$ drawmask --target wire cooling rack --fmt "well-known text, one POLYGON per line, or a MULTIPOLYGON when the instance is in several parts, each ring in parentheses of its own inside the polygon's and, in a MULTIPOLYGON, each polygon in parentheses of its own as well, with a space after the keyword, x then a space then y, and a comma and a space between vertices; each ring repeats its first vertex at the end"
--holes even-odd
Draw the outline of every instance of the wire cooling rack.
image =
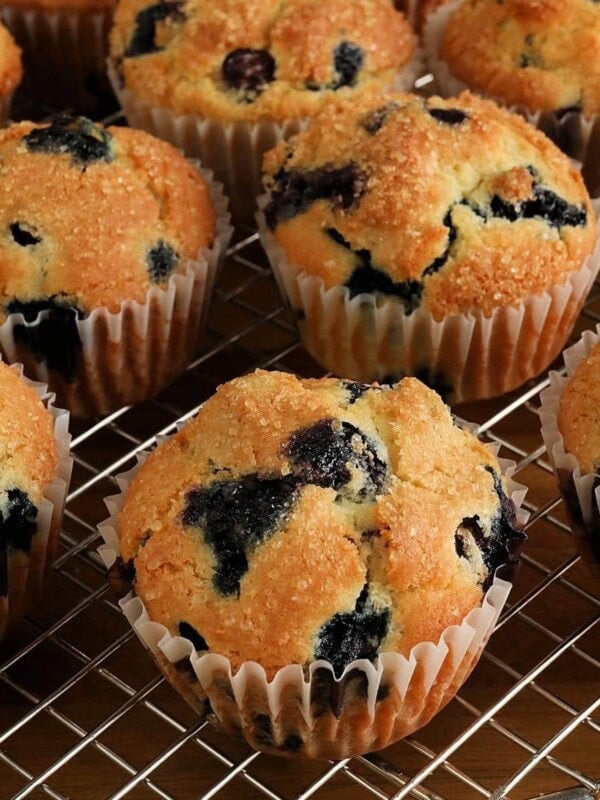
MULTIPOLYGON (((517 479, 530 487, 525 505, 531 513, 523 562, 507 607, 477 669, 455 699, 424 730, 382 752, 336 763, 281 760, 258 753, 222 734, 210 721, 200 721, 161 677, 119 611, 95 551, 100 541, 95 526, 107 515, 101 498, 116 492, 115 475, 132 467, 137 451, 153 446, 158 435, 172 433, 179 422, 192 416, 219 383, 258 367, 290 370, 309 377, 323 374, 298 343, 254 232, 239 233, 219 279, 206 332, 197 357, 182 377, 155 399, 133 409, 125 408, 89 424, 73 423, 74 476, 66 510, 60 553, 49 575, 45 602, 0 649, 0 800, 49 797, 55 800, 245 798, 350 800, 418 798, 422 800, 521 799, 552 795, 557 800, 600 799, 600 587, 578 558, 539 432, 537 401, 548 380, 543 376, 502 399, 463 406, 458 413, 479 424, 480 433, 500 444, 500 455, 517 461, 517 479)), ((600 286, 594 288, 573 337, 600 320, 600 286)))

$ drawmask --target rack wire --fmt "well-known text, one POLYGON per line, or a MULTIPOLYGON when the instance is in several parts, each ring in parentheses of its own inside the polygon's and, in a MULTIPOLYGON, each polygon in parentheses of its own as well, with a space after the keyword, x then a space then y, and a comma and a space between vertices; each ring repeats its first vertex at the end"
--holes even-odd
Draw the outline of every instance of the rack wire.
MULTIPOLYGON (((517 461, 517 478, 530 487, 525 505, 531 513, 523 562, 507 607, 477 669, 455 699, 426 728, 382 752, 339 762, 285 761, 251 751, 246 745, 227 738, 209 721, 200 721, 161 677, 122 616, 95 551, 99 541, 96 525, 107 515, 101 499, 116 492, 115 475, 133 466, 136 454, 194 414, 219 383, 258 367, 280 369, 318 377, 323 372, 302 349, 284 309, 254 232, 248 231, 231 247, 216 289, 209 321, 197 358, 182 377, 155 399, 133 409, 125 408, 90 424, 73 423, 74 476, 65 514, 60 553, 49 575, 46 603, 20 624, 13 638, 0 649, 0 800, 49 797, 53 800, 239 798, 350 800, 418 798, 422 800, 520 800, 551 794, 558 800, 597 800, 600 796, 600 612, 598 586, 577 555, 540 435, 537 413, 539 393, 548 384, 545 375, 501 399, 461 407, 460 415, 479 424, 479 433, 500 444, 500 455, 517 461)), ((600 286, 594 287, 573 337, 600 321, 600 286)))

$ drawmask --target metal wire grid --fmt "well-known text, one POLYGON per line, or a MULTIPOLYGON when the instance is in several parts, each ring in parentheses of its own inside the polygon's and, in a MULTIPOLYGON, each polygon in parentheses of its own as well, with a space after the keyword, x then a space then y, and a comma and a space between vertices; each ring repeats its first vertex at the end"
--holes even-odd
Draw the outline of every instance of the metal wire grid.
MULTIPOLYGON (((303 351, 288 320, 253 232, 233 246, 217 287, 208 328, 198 357, 183 377, 156 399, 133 409, 124 408, 88 426, 75 424, 73 444, 75 471, 61 538, 61 552, 49 577, 47 604, 23 622, 0 660, 0 800, 26 798, 163 798, 167 800, 220 797, 273 798, 415 798, 434 800, 449 798, 527 798, 577 786, 567 797, 582 800, 600 797, 600 601, 595 583, 573 550, 570 534, 538 431, 537 399, 548 380, 541 379, 509 397, 464 408, 461 414, 479 423, 479 432, 502 446, 500 455, 517 460, 517 477, 532 488, 525 505, 531 513, 523 565, 509 604, 475 673, 453 702, 422 731, 385 751, 336 763, 284 762, 249 750, 245 745, 227 739, 208 721, 200 722, 166 684, 131 632, 110 593, 95 549, 99 542, 95 525, 105 516, 101 498, 116 491, 115 474, 131 467, 137 454, 196 412, 218 383, 259 366, 317 375, 322 372, 303 351)), ((600 320, 600 294, 597 289, 589 299, 578 330, 600 320)))

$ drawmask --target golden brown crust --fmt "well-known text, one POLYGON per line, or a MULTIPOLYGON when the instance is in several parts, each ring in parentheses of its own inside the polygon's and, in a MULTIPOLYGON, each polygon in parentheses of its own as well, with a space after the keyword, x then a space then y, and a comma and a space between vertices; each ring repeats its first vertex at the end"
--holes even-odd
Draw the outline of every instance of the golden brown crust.
POLYGON ((470 88, 494 97, 509 105, 523 105, 531 111, 564 109, 577 107, 590 116, 600 112, 600 63, 595 54, 600 33, 600 6, 588 0, 507 0, 501 3, 496 0, 465 0, 450 17, 443 36, 440 53, 454 75, 468 84, 470 88))
POLYGON ((587 357, 580 362, 561 395, 558 419, 558 428, 563 437, 565 450, 576 458, 579 463, 582 475, 597 471, 600 464, 600 344, 596 344, 587 357))
POLYGON ((265 118, 280 121, 312 115, 335 93, 354 96, 358 92, 380 90, 391 85, 395 76, 410 59, 415 48, 415 37, 402 14, 395 11, 389 0, 357 0, 351 4, 343 0, 249 0, 243 3, 231 0, 215 3, 210 0, 188 0, 172 5, 172 12, 157 22, 153 41, 136 39, 136 17, 150 6, 149 0, 125 0, 118 5, 111 37, 111 55, 122 71, 126 87, 152 105, 167 107, 178 113, 194 113, 224 121, 245 120, 253 122, 265 118), (228 55, 241 47, 269 53, 273 60, 274 76, 257 91, 228 85, 223 78, 222 67, 228 55), (360 67, 346 85, 334 90, 330 87, 341 79, 334 66, 334 51, 343 41, 361 48, 360 67))
MULTIPOLYGON (((406 653, 419 641, 437 640, 442 631, 480 603, 488 568, 469 530, 475 519, 486 542, 499 523, 498 464, 493 455, 471 435, 457 427, 438 396, 415 379, 406 379, 392 388, 372 388, 333 379, 299 380, 290 374, 258 372, 221 386, 193 421, 153 452, 131 482, 118 523, 122 558, 133 561, 136 572, 135 588, 153 620, 162 623, 176 636, 191 625, 212 651, 229 657, 235 669, 248 658, 260 662, 270 675, 288 663, 306 664, 315 658, 323 626, 337 614, 353 615, 362 595, 374 615, 388 615, 378 650, 406 653), (271 520, 262 539, 245 550, 247 569, 240 569, 237 593, 223 588, 221 556, 211 537, 243 493, 243 481, 250 479, 254 488, 262 481, 293 486, 292 500, 284 513, 271 520), (359 460, 345 463, 350 473, 336 483, 336 450, 319 450, 331 430, 340 430, 353 425, 352 450, 359 460), (313 426, 317 433, 309 450, 316 473, 302 472, 289 446, 313 426), (228 513, 215 500, 204 518, 197 501, 228 486, 228 513), (360 461, 364 452, 359 436, 371 447, 369 459, 360 461), (377 491, 364 493, 370 479, 379 480, 377 491)), ((261 513, 272 513, 256 494, 250 497, 250 522, 241 511, 227 530, 246 530, 261 513)))
POLYGON ((56 135, 46 148, 30 148, 28 135, 45 127, 23 122, 0 131, 0 157, 3 169, 0 189, 0 304, 5 307, 14 300, 24 303, 60 296, 85 312, 101 306, 115 312, 126 298, 144 302, 150 285, 163 285, 171 271, 183 271, 186 259, 195 258, 200 248, 212 245, 215 233, 215 215, 207 185, 192 165, 171 146, 143 132, 125 128, 103 129, 84 120, 53 129, 56 135), (176 254, 168 265, 152 270, 149 253, 162 242, 176 254), (104 157, 89 159, 85 154, 88 141, 101 148, 103 137, 106 145, 104 157), (65 136, 75 137, 58 152, 56 142, 66 142, 65 136), (26 232, 20 241, 14 225, 26 232), (83 161, 77 156, 80 148, 84 154, 83 161))
POLYGON ((486 314, 563 283, 568 273, 579 268, 594 246, 596 226, 589 198, 580 175, 570 162, 541 132, 491 102, 466 93, 448 100, 389 93, 375 102, 329 104, 305 130, 266 155, 264 167, 273 202, 266 208, 267 219, 290 262, 323 279, 326 287, 348 284, 352 295, 374 291, 382 297, 399 297, 410 311, 422 304, 438 319, 450 313, 480 309, 486 314), (331 175, 336 170, 343 171, 328 190, 322 174, 331 175), (364 267, 373 267, 385 276, 376 280, 364 267))
POLYGON ((36 506, 40 504, 44 487, 52 480, 58 461, 52 416, 46 409, 40 400, 34 388, 20 377, 17 371, 0 361, 0 463, 2 467, 0 474, 0 503, 6 503, 6 491, 15 488, 25 492, 36 506))
POLYGON ((17 46, 12 36, 6 27, 0 21, 0 97, 4 97, 14 91, 19 84, 22 77, 21 48, 17 46))

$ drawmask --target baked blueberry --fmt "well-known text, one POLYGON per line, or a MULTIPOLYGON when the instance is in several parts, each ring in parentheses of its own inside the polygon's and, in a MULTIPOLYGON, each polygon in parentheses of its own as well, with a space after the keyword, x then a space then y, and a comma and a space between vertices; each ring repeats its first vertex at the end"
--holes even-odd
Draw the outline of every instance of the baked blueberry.
POLYGON ((164 48, 155 43, 157 23, 168 19, 182 23, 185 19, 183 8, 184 3, 179 0, 160 0, 160 2, 140 10, 135 17, 135 27, 124 53, 125 57, 137 57, 157 52, 164 48))
POLYGON ((343 495, 347 495, 359 502, 366 499, 372 500, 383 489, 387 475, 386 463, 378 456, 375 442, 351 423, 333 419, 325 419, 298 431, 289 439, 284 448, 284 452, 292 461, 295 475, 303 482, 334 489, 343 495), (360 476, 359 489, 345 488, 353 479, 353 469, 358 469, 360 476))
POLYGON ((468 119, 468 114, 460 109, 452 108, 427 108, 428 113, 438 121, 448 125, 459 125, 468 119))
POLYGON ((532 199, 527 199, 517 203, 510 203, 495 195, 491 198, 490 206, 493 216, 515 221, 521 219, 540 218, 553 227, 560 228, 567 226, 583 226, 587 224, 587 212, 584 205, 577 206, 568 202, 552 190, 542 187, 534 181, 532 189, 534 195, 532 199))
POLYGON ((397 103, 391 102, 370 112, 365 116, 361 122, 362 127, 370 134, 373 135, 379 131, 390 114, 399 107, 397 103))
POLYGON ((346 86, 353 86, 356 81, 357 75, 363 64, 364 60, 364 53, 361 47, 354 43, 346 41, 343 41, 335 48, 333 58, 335 75, 332 88, 336 89, 346 86))
POLYGON ((366 584, 358 597, 353 611, 338 613, 324 623, 317 634, 314 654, 316 659, 324 659, 332 664, 336 676, 340 677, 346 665, 361 658, 372 660, 376 657, 380 646, 387 634, 390 620, 390 608, 376 608, 369 596, 369 588, 366 584))
POLYGON ((341 381, 340 383, 348 395, 349 400, 348 404, 351 405, 355 403, 359 399, 368 391, 372 388, 370 384, 365 384, 354 381, 341 381))
POLYGON ((420 306, 423 286, 420 281, 409 279, 399 282, 394 281, 383 271, 374 267, 369 263, 364 263, 355 269, 345 284, 350 291, 350 298, 356 297, 361 294, 379 294, 397 298, 402 301, 408 314, 420 306))
POLYGON ((353 162, 341 167, 324 166, 316 170, 290 171, 283 169, 275 176, 270 201, 265 210, 267 222, 271 228, 305 211, 315 202, 322 199, 330 202, 334 210, 348 210, 357 206, 366 187, 367 176, 353 162))
POLYGON ((223 595, 238 595, 240 591, 240 580, 248 569, 248 554, 267 537, 275 533, 291 509, 296 498, 297 488, 295 480, 288 478, 262 478, 256 475, 245 475, 242 479, 217 481, 206 487, 199 487, 188 491, 182 518, 184 524, 200 528, 205 541, 213 551, 216 561, 213 582, 216 589, 223 595))
POLYGON ((222 65, 222 74, 224 82, 230 87, 239 90, 243 90, 247 93, 257 93, 263 90, 275 78, 275 62, 269 51, 260 49, 240 48, 229 53, 225 58, 222 65))
POLYGON ((23 247, 35 245, 41 242, 41 237, 37 235, 34 227, 20 222, 14 222, 9 225, 12 238, 14 239, 15 243, 23 247))
POLYGON ((178 631, 181 636, 190 640, 197 651, 201 652, 209 649, 205 639, 201 635, 192 625, 187 622, 183 621, 178 624, 178 631))
POLYGON ((22 138, 29 152, 63 154, 69 154, 75 164, 83 166, 99 161, 104 161, 108 162, 112 160, 111 144, 112 136, 107 130, 95 124, 90 120, 83 117, 62 116, 52 121, 48 127, 35 128, 22 138))
POLYGON ((146 259, 151 280, 155 283, 159 283, 165 280, 172 272, 176 267, 179 259, 178 255, 173 247, 163 240, 160 240, 148 251, 146 259))

